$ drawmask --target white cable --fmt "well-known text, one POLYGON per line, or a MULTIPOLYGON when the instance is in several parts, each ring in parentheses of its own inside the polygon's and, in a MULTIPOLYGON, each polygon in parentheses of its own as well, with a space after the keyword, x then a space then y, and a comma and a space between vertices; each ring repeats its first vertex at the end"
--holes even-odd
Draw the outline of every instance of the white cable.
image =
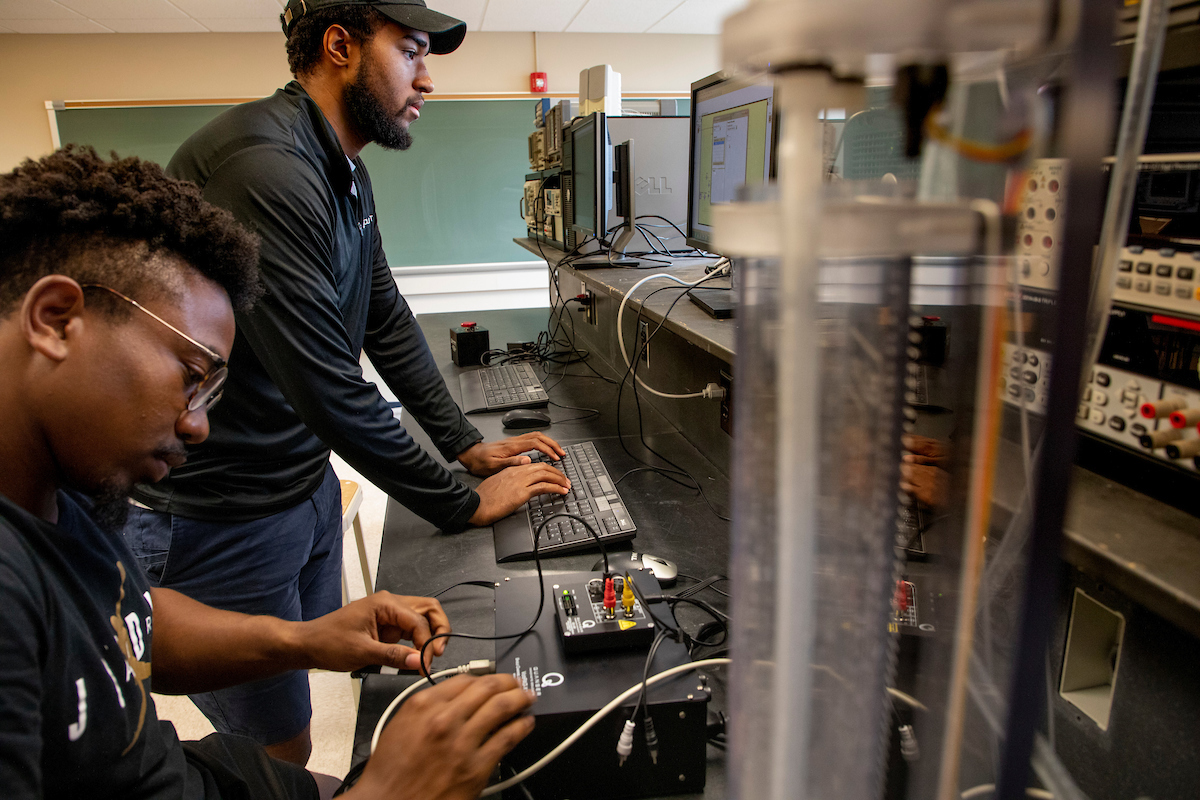
MULTIPOLYGON (((643 681, 638 681, 636 684, 623 692, 598 711, 578 729, 541 759, 511 778, 488 787, 481 793, 481 797, 493 795, 520 783, 535 774, 555 759, 580 738, 598 722, 627 699, 642 690, 643 681)), ((651 685, 679 673, 703 667, 730 664, 731 658, 711 658, 685 664, 668 669, 649 678, 645 683, 651 685)))
MULTIPOLYGON (((720 274, 722 270, 727 269, 729 264, 728 260, 717 261, 718 267, 713 272, 694 282, 686 282, 672 275, 664 273, 657 273, 649 276, 637 282, 624 296, 619 308, 617 320, 617 329, 619 348, 627 367, 631 368, 632 366, 624 344, 622 327, 623 311, 629 299, 638 288, 648 281, 657 278, 664 278, 689 288, 693 287, 720 274)), ((675 394, 665 393, 654 389, 646 384, 640 376, 634 371, 635 380, 647 391, 657 396, 670 399, 685 399, 696 398, 704 396, 704 391, 682 394, 675 394)))
MULTIPOLYGON (((983 784, 968 789, 961 793, 960 797, 964 800, 969 800, 986 795, 990 793, 994 793, 996 788, 995 784, 983 784)), ((1053 800, 1054 796, 1052 793, 1043 789, 1030 787, 1025 790, 1026 796, 1038 800, 1053 800)))
POLYGON ((485 660, 476 660, 463 665, 435 672, 428 678, 419 680, 404 689, 387 707, 381 716, 374 730, 370 745, 370 754, 374 754, 382 732, 387 722, 398 706, 410 695, 420 689, 433 684, 439 678, 460 674, 487 674, 495 672, 495 663, 485 660))

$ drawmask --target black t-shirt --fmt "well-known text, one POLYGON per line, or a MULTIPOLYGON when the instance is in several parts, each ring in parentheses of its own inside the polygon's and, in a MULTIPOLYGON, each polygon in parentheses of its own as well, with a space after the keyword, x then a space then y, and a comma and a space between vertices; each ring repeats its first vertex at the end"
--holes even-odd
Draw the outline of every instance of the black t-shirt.
POLYGON ((452 400, 413 314, 396 287, 381 244, 370 179, 360 158, 349 162, 321 109, 294 81, 268 98, 230 108, 187 140, 168 165, 170 175, 198 183, 206 200, 229 210, 262 238, 260 267, 268 293, 250 313, 239 313, 223 401, 209 413, 211 432, 207 442, 189 448, 189 460, 158 485, 137 487, 135 498, 155 509, 195 519, 241 521, 259 518, 287 509, 310 497, 321 482, 331 448, 376 485, 422 517, 447 530, 463 529, 479 505, 479 496, 413 441, 375 386, 364 379, 358 360, 362 351, 449 462, 482 437, 452 400))
POLYGON ((213 797, 213 780, 189 764, 171 723, 157 719, 151 691, 152 610, 148 583, 120 536, 104 534, 85 513, 86 499, 60 492, 58 525, 39 520, 0 495, 0 638, 0 793, 5 798, 170 798, 174 800, 213 797))

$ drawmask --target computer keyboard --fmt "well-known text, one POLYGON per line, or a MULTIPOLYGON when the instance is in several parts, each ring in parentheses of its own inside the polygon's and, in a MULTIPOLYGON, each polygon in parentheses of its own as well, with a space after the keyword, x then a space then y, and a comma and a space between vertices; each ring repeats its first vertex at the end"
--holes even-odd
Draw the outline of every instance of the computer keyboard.
MULTIPOLYGON (((539 495, 508 517, 497 522, 493 528, 497 563, 533 558, 533 533, 541 523, 557 513, 570 513, 586 519, 605 545, 635 538, 636 529, 593 442, 585 442, 565 446, 566 456, 556 462, 541 453, 530 454, 534 461, 546 462, 562 471, 571 481, 572 489, 567 495, 549 494, 539 495)), ((539 555, 599 549, 595 540, 581 521, 562 517, 550 521, 542 531, 538 547, 539 555)))
POLYGON ((548 396, 530 363, 518 363, 484 368, 463 373, 459 377, 463 411, 467 413, 505 410, 513 408, 539 408, 548 406, 548 396))

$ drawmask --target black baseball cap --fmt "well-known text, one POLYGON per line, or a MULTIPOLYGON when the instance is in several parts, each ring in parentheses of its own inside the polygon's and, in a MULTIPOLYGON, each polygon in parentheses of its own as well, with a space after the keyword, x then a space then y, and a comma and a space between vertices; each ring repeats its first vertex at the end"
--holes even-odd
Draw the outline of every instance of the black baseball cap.
POLYGON ((430 35, 430 52, 434 54, 447 54, 458 48, 466 35, 466 23, 428 8, 423 0, 289 0, 282 16, 284 33, 289 34, 295 22, 309 12, 339 6, 371 6, 390 19, 404 26, 430 35))

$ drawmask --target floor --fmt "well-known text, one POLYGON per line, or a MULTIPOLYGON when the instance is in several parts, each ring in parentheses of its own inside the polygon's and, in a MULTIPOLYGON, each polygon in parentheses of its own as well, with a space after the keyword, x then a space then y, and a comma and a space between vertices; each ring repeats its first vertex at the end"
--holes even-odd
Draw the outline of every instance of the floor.
MULTIPOLYGON (((310 673, 313 709, 312 726, 313 751, 308 764, 310 770, 341 777, 349 770, 356 718, 350 678, 343 673, 310 673)), ((387 500, 386 494, 366 480, 335 454, 330 459, 339 478, 358 482, 365 496, 359 512, 372 576, 377 575, 378 559, 387 500)), ((173 721, 181 740, 198 740, 214 730, 212 726, 187 697, 169 696, 154 694, 159 718, 173 721)), ((354 535, 349 534, 344 541, 344 559, 347 569, 350 600, 358 599, 365 595, 354 535)), ((364 373, 369 380, 375 380, 385 398, 394 402, 394 396, 376 376, 369 363, 364 359, 364 373)))

